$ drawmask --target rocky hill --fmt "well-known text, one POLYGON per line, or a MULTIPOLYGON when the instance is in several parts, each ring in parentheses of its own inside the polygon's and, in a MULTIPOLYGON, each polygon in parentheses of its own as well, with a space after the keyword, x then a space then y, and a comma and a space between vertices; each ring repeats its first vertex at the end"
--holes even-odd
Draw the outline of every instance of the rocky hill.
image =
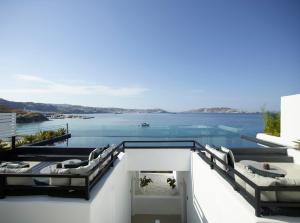
POLYGON ((13 109, 17 109, 21 110, 38 112, 47 113, 52 113, 75 114, 84 114, 107 113, 137 113, 135 112, 142 113, 166 113, 168 112, 162 109, 126 109, 122 108, 102 107, 92 107, 76 105, 62 104, 49 104, 45 103, 23 102, 15 102, 2 99, 0 99, 0 105, 2 105, 13 109))
POLYGON ((35 112, 27 112, 17 109, 13 109, 3 105, 0 105, 0 113, 12 113, 12 112, 17 114, 17 115, 16 119, 17 123, 27 123, 38 122, 46 121, 50 120, 43 115, 43 114, 35 112))
MULTIPOLYGON (((129 109, 109 107, 93 107, 76 105, 62 104, 35 103, 33 102, 15 102, 6 100, 0 98, 0 105, 7 107, 11 109, 17 109, 18 113, 23 112, 47 113, 75 114, 85 114, 108 113, 118 113, 116 114, 125 113, 168 113, 168 111, 159 108, 155 109, 129 109)), ((238 109, 231 108, 227 107, 211 107, 209 108, 200 108, 186 111, 183 113, 245 113, 238 109)))
POLYGON ((242 113, 242 111, 238 109, 231 108, 225 107, 213 107, 211 108, 200 108, 187 111, 189 113, 242 113))

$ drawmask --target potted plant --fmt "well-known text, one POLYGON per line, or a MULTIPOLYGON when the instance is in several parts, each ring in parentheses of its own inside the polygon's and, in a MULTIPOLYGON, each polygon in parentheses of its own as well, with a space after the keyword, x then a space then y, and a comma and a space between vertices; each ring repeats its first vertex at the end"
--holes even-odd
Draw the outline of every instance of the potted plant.
POLYGON ((145 192, 145 187, 149 185, 149 184, 153 182, 151 178, 145 176, 142 178, 140 178, 140 185, 139 183, 142 192, 145 192))
POLYGON ((176 190, 174 190, 176 187, 176 180, 173 178, 167 178, 167 182, 170 186, 172 190, 172 194, 176 193, 176 190))

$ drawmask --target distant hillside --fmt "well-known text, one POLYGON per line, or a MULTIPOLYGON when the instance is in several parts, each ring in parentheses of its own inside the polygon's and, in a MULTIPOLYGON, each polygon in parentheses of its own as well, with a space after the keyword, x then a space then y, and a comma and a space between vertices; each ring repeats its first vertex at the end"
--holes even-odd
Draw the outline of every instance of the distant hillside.
POLYGON ((27 112, 17 109, 13 109, 4 105, 1 105, 0 103, 0 113, 16 113, 17 115, 16 119, 17 123, 27 123, 38 122, 47 121, 50 120, 43 115, 43 114, 35 112, 27 112))
POLYGON ((166 113, 168 112, 162 109, 127 109, 121 108, 99 107, 92 107, 75 105, 63 104, 48 104, 44 103, 24 102, 15 102, 2 99, 0 99, 0 105, 2 105, 13 109, 17 109, 25 111, 30 111, 48 113, 52 113, 75 114, 83 114, 106 113, 137 113, 135 112, 142 113, 166 113))
POLYGON ((200 108, 187 111, 185 112, 192 113, 242 113, 242 111, 238 109, 231 108, 225 107, 214 107, 210 108, 200 108))
MULTIPOLYGON (((155 109, 130 109, 107 107, 92 107, 76 105, 62 104, 35 103, 33 102, 15 102, 6 100, 0 98, 0 113, 1 111, 1 106, 12 109, 18 110, 17 114, 18 113, 25 112, 49 113, 75 114, 85 114, 108 113, 168 113, 168 111, 159 108, 155 109)), ((241 110, 227 107, 211 107, 209 108, 200 108, 186 111, 183 113, 246 113, 241 110)))

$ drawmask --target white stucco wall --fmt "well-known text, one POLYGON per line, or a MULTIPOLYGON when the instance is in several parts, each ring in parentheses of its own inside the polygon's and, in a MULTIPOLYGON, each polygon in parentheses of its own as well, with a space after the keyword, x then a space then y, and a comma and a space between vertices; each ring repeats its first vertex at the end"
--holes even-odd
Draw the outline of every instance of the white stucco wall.
POLYGON ((263 133, 258 133, 256 136, 257 139, 259 139, 269 142, 277 144, 283 146, 293 147, 297 147, 297 144, 294 142, 288 139, 282 137, 278 137, 270 135, 263 133))
POLYGON ((300 139, 300 94, 296 94, 296 95, 285 96, 281 97, 281 137, 292 141, 293 140, 300 139))
POLYGON ((299 165, 300 165, 300 151, 292 148, 291 148, 287 150, 289 156, 292 156, 294 160, 294 164, 295 163, 299 165))
POLYGON ((166 171, 170 170, 177 171, 190 171, 190 150, 186 149, 126 149, 125 152, 128 157, 127 167, 129 171, 162 171, 162 170, 166 171))
POLYGON ((141 195, 137 196, 134 196, 133 201, 134 207, 134 214, 148 214, 167 215, 180 215, 181 213, 181 200, 180 196, 160 196, 141 195))
POLYGON ((0 222, 7 223, 40 223, 38 222, 47 223, 63 223, 70 222, 75 223, 90 222, 89 210, 89 206, 88 202, 83 199, 69 199, 57 198, 42 196, 34 197, 36 196, 29 196, 27 197, 8 197, 0 200, 0 222))
POLYGON ((95 187, 91 195, 93 199, 91 204, 90 215, 90 223, 97 223, 101 222, 110 223, 131 223, 131 191, 130 193, 131 185, 131 172, 127 171, 127 154, 123 154, 119 156, 120 160, 115 161, 115 168, 111 169, 110 173, 106 174, 105 178, 100 181, 95 187))

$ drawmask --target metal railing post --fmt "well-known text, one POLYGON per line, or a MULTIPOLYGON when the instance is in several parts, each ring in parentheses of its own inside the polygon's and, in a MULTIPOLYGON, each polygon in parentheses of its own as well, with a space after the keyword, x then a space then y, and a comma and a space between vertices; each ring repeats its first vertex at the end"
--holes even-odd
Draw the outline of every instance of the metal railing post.
POLYGON ((196 145, 194 139, 193 141, 192 150, 195 151, 196 151, 196 145))
POLYGON ((112 152, 111 157, 111 163, 110 167, 113 167, 114 165, 114 157, 113 153, 115 152, 112 152))
POLYGON ((258 217, 262 216, 261 215, 261 193, 260 189, 256 188, 255 189, 255 206, 256 204, 255 211, 255 215, 258 217))
POLYGON ((15 149, 16 147, 16 136, 12 136, 11 141, 11 149, 15 149))
POLYGON ((213 169, 214 167, 214 158, 210 153, 210 168, 213 169))
POLYGON ((0 176, 0 198, 4 198, 5 196, 5 176, 0 176))
POLYGON ((87 176, 83 179, 85 179, 85 195, 84 196, 86 200, 89 200, 90 196, 89 192, 90 188, 89 176, 87 176))
POLYGON ((125 142, 123 140, 122 147, 122 151, 124 154, 125 150, 125 142))
POLYGON ((67 122, 66 125, 66 133, 69 134, 69 127, 67 122))

